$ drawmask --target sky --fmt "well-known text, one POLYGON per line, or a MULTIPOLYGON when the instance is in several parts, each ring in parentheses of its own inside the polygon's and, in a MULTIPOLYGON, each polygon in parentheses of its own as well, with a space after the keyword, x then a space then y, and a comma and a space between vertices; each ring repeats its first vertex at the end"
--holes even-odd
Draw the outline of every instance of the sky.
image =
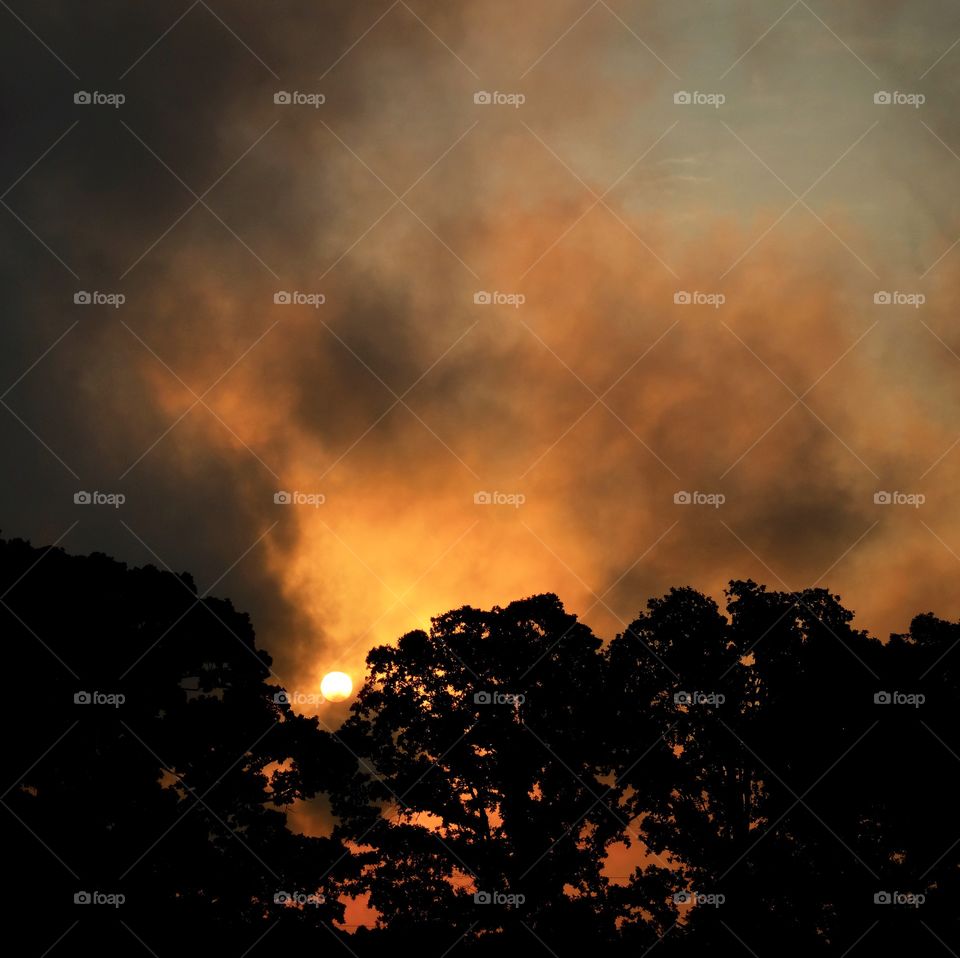
MULTIPOLYGON (((281 685, 308 696, 331 668, 361 677, 366 651, 463 604, 486 607, 553 591, 604 639, 624 629, 651 597, 688 584, 720 598, 729 579, 750 577, 775 589, 831 588, 874 635, 903 631, 920 611, 959 618, 960 515, 954 500, 960 472, 960 116, 960 7, 948 2, 639 2, 635 0, 278 2, 66 3, 1 2, 0 227, 4 349, 0 353, 0 529, 3 535, 192 572, 199 586, 249 612, 281 685), (115 499, 78 504, 81 491, 115 499)), ((333 722, 347 705, 318 707, 333 722)))

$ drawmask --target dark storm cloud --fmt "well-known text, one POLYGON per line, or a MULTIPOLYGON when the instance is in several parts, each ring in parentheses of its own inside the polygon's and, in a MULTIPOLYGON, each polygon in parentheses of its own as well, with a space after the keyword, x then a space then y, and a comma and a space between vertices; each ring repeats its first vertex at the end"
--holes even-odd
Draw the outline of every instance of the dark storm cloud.
POLYGON ((607 636, 654 594, 688 582, 716 593, 732 575, 803 588, 822 574, 879 630, 902 627, 921 603, 938 601, 941 615, 960 613, 950 588, 960 529, 948 502, 958 458, 945 453, 958 430, 954 260, 923 274, 960 234, 959 162, 930 131, 960 151, 953 96, 960 71, 946 50, 957 16, 946 4, 923 12, 892 2, 818 12, 843 42, 800 5, 755 46, 775 18, 761 2, 715 18, 698 5, 611 4, 630 30, 601 4, 566 34, 583 9, 571 2, 523 8, 493 0, 475 4, 103 4, 18 11, 50 49, 4 12, 1 190, 15 214, 0 209, 5 329, 0 371, 12 414, 2 410, 4 532, 49 543, 78 521, 64 546, 189 568, 202 586, 215 586, 248 610, 287 684, 313 684, 327 667, 358 668, 366 649, 461 603, 492 604, 536 591, 555 590, 607 636), (881 488, 926 491, 930 508, 920 516, 876 509, 872 495, 881 488), (925 112, 877 112, 874 90, 915 88, 927 94, 925 112), (672 95, 680 88, 727 91, 726 112, 682 112, 672 95), (125 492, 123 510, 77 509, 71 499, 77 488, 125 492), (877 289, 924 290, 924 311, 874 308, 877 289), (522 509, 475 507, 472 496, 483 489, 526 494, 522 509), (277 489, 324 493, 323 508, 274 506, 277 489), (476 90, 524 93, 523 109, 475 106, 476 90), (123 293, 122 308, 73 306, 76 290, 123 293), (74 105, 75 90, 124 93, 122 108, 74 105), (724 293, 723 308, 673 305, 679 290, 724 293), (681 490, 725 494, 722 509, 675 506, 681 490), (321 308, 275 306, 277 290, 325 295, 321 308), (522 308, 475 306, 477 291, 524 295, 522 308), (278 90, 324 94, 323 107, 273 104, 278 90), (777 219, 822 174, 804 205, 777 219))

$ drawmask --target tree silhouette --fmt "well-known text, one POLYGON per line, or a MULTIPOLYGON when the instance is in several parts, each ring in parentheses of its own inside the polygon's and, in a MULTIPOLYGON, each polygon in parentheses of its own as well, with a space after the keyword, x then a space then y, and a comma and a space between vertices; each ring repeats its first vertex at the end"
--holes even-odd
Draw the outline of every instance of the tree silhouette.
POLYGON ((642 614, 606 646, 550 593, 487 610, 458 608, 368 654, 368 674, 345 723, 331 734, 289 708, 248 618, 226 601, 200 594, 189 576, 0 540, 0 619, 8 678, 3 702, 8 776, 0 836, 22 894, 12 900, 16 922, 41 930, 45 948, 68 934, 71 947, 148 948, 160 956, 214 940, 224 952, 341 944, 360 957, 404 947, 426 954, 498 955, 506 949, 572 955, 593 947, 614 955, 665 954, 843 955, 862 945, 933 953, 959 945, 960 835, 953 812, 960 747, 955 708, 960 696, 960 626, 924 613, 884 644, 853 627, 853 615, 828 590, 770 591, 751 581, 730 582, 724 607, 689 587, 649 600, 642 614), (337 820, 331 837, 311 838, 290 831, 286 808, 323 792, 337 820), (366 894, 378 925, 349 936, 337 928, 345 896, 366 894), (121 907, 73 903, 80 893, 124 897, 121 907), (610 854, 633 861, 627 878, 612 870, 610 854))
POLYGON ((196 936, 213 934, 241 952, 278 919, 278 939, 307 923, 314 927, 343 915, 336 888, 353 864, 338 841, 292 835, 283 808, 305 794, 293 759, 308 738, 312 753, 328 744, 315 725, 274 700, 267 654, 256 649, 250 621, 225 601, 199 596, 192 579, 151 568, 130 569, 102 555, 79 558, 13 541, 0 543, 0 624, 12 682, 3 700, 5 728, 21 732, 7 737, 6 766, 14 780, 4 798, 2 840, 24 886, 35 891, 17 903, 19 919, 41 928, 48 912, 61 916, 48 942, 82 918, 70 941, 106 947, 105 934, 125 949, 138 948, 131 932, 155 950, 182 946, 196 936), (285 907, 274 900, 278 892, 315 893, 319 876, 340 859, 335 871, 323 881, 327 901, 304 908, 285 907), (81 903, 95 893, 125 897, 122 907, 81 903), (270 774, 281 762, 286 773, 270 774))
POLYGON ((486 611, 465 607, 434 619, 430 633, 410 632, 393 647, 378 647, 368 656, 369 676, 342 731, 344 741, 362 761, 355 777, 333 795, 343 837, 368 849, 361 856, 365 871, 359 884, 390 929, 438 927, 438 939, 450 942, 470 928, 474 936, 497 930, 531 944, 531 932, 548 941, 573 934, 610 941, 615 929, 605 906, 607 882, 601 872, 604 848, 623 830, 626 820, 606 795, 609 764, 602 721, 603 667, 599 640, 551 595, 542 595, 486 611))

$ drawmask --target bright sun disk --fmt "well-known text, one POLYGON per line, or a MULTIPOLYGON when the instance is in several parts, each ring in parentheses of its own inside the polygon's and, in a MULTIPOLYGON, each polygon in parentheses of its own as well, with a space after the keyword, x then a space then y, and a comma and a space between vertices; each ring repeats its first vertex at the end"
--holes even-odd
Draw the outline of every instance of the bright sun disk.
POLYGON ((339 702, 348 698, 352 691, 353 685, 350 676, 343 672, 333 671, 323 677, 320 687, 323 697, 329 702, 339 702))

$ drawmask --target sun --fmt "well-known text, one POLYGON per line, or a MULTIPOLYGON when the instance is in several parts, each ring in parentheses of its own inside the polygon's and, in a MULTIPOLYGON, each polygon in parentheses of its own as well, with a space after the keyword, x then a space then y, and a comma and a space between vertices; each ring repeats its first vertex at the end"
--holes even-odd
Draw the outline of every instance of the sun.
POLYGON ((323 677, 320 687, 323 697, 330 702, 339 702, 348 698, 352 692, 353 684, 350 676, 343 672, 333 671, 323 677))

